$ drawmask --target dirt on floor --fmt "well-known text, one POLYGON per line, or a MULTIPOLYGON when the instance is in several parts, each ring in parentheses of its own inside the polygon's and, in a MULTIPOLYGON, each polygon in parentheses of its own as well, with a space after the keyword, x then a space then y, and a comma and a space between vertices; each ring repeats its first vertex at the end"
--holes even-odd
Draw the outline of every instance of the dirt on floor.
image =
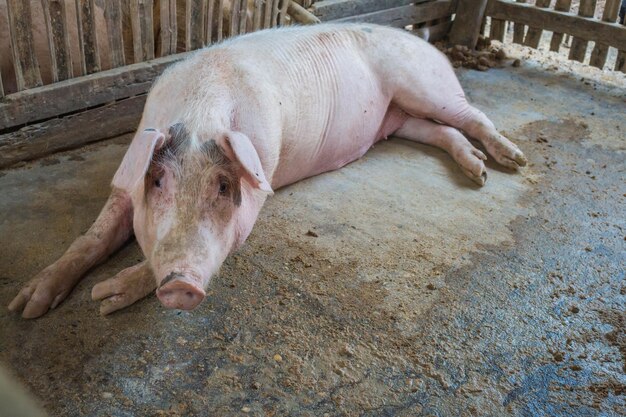
MULTIPOLYGON (((377 145, 364 158, 340 170, 315 177, 278 191, 267 203, 248 242, 226 262, 210 286, 207 300, 192 312, 164 310, 153 295, 112 316, 101 317, 89 294, 92 285, 143 259, 135 242, 127 245, 103 265, 91 271, 64 303, 40 319, 27 321, 0 308, 0 359, 54 416, 466 416, 618 416, 626 414, 625 334, 626 142, 624 89, 617 84, 551 71, 528 59, 519 66, 483 72, 460 70, 458 74, 470 100, 492 119, 501 131, 522 148, 531 163, 520 173, 511 173, 490 161, 488 183, 480 189, 465 177, 447 154, 434 148, 395 139, 377 145)), ((128 144, 128 136, 0 171, 0 305, 7 305, 25 281, 59 256, 74 238, 89 227, 108 195, 108 184, 128 144)))

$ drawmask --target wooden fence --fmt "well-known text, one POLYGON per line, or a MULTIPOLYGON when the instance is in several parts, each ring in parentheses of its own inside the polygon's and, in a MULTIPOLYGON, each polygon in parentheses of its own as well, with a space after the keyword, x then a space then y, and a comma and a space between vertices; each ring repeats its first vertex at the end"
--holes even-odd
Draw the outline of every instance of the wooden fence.
POLYGON ((550 51, 558 51, 562 46, 564 35, 572 35, 572 40, 568 59, 584 62, 589 55, 589 64, 602 69, 607 62, 609 47, 617 49, 615 61, 612 66, 614 70, 626 72, 626 27, 616 22, 621 0, 606 0, 601 16, 596 11, 598 4, 597 0, 582 0, 578 1, 566 0, 535 0, 534 4, 526 0, 489 0, 486 10, 486 15, 491 17, 490 37, 501 41, 505 40, 506 24, 513 25, 513 42, 534 48, 538 48, 543 31, 553 32, 550 41, 550 51), (574 14, 570 11, 574 3, 579 3, 578 12, 574 14), (594 42, 593 50, 590 47, 590 42, 594 42))

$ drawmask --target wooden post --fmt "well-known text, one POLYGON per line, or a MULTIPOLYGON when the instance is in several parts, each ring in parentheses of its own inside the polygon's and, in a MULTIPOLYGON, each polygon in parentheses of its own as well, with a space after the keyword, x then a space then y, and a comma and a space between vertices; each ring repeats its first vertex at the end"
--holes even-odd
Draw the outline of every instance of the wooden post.
POLYGON ((293 18, 297 22, 301 24, 312 24, 321 23, 320 19, 298 4, 294 0, 289 0, 288 12, 293 18))
POLYGON ((218 3, 218 8, 217 29, 217 41, 219 42, 222 40, 223 36, 223 29, 224 7, 224 0, 219 0, 218 3))
POLYGON ((231 19, 230 24, 229 36, 231 37, 236 36, 239 32, 239 14, 240 4, 242 0, 231 0, 231 4, 230 19, 231 19))
POLYGON ((52 75, 53 83, 71 78, 73 74, 72 67, 72 63, 70 54, 69 37, 67 32, 66 15, 66 8, 65 1, 59 0, 42 0, 42 5, 48 38, 52 69, 52 75))
POLYGON ((248 6, 247 8, 248 1, 246 0, 241 0, 240 7, 238 11, 239 17, 239 34, 245 34, 247 29, 246 27, 247 23, 247 12, 248 6))
POLYGON ((140 13, 140 6, 139 4, 140 0, 129 0, 130 8, 130 19, 132 34, 132 40, 134 60, 135 63, 141 62, 145 59, 143 54, 142 39, 142 33, 140 13))
MULTIPOLYGON (((524 25, 520 23, 514 23, 513 26, 513 41, 514 43, 523 44, 525 32, 525 25, 524 25)), ((527 3, 527 0, 515 0, 519 3, 527 3)))
MULTIPOLYGON (((584 62, 588 41, 581 38, 574 37, 572 40, 572 43, 569 55, 569 60, 575 60, 580 62, 584 62)), ((597 0, 581 0, 578 16, 589 17, 593 17, 595 11, 596 5, 597 0)))
MULTIPOLYGON (((558 52, 563 39, 564 34, 555 32, 552 36, 550 47, 550 51, 558 52)), ((571 0, 557 0, 555 7, 555 11, 560 11, 569 12, 571 5, 571 0)))
POLYGON ((506 27, 506 21, 499 19, 491 18, 491 26, 490 33, 489 37, 494 40, 497 40, 501 42, 504 40, 505 29, 506 27))
POLYGON ((464 45, 474 50, 476 45, 480 31, 480 29, 487 3, 487 0, 467 0, 459 3, 456 12, 456 16, 452 24, 452 27, 449 35, 450 43, 455 44, 464 45))
POLYGON ((271 26, 271 19, 272 5, 273 1, 271 0, 265 0, 264 3, 265 3, 264 10, 263 28, 270 28, 271 26))
POLYGON ((96 35, 95 12, 96 7, 94 0, 75 0, 77 12, 77 16, 81 61, 83 73, 90 74, 101 70, 99 51, 96 35))
POLYGON ((11 49, 13 54, 14 66, 18 91, 42 85, 38 62, 34 52, 34 43, 31 28, 32 28, 30 2, 22 0, 8 0, 7 5, 10 37, 11 49))
POLYGON ((255 0, 254 4, 253 25, 253 30, 256 31, 260 29, 261 27, 261 23, 263 12, 263 6, 264 0, 255 0))
MULTIPOLYGON (((590 65, 594 66, 601 69, 604 67, 607 58, 608 52, 608 45, 596 42, 595 46, 592 53, 590 61, 590 65)), ((607 0, 605 4, 602 20, 612 23, 616 21, 621 0, 607 0)))
POLYGON ((160 28, 161 46, 160 55, 165 56, 176 53, 177 45, 177 0, 160 0, 160 28))
MULTIPOLYGON (((541 28, 529 26, 524 42, 525 45, 536 49, 538 46, 543 32, 541 28)), ((536 0, 536 7, 543 8, 549 8, 551 0, 536 0)))
POLYGON ((205 40, 204 45, 210 45, 213 41, 213 25, 215 6, 215 0, 208 0, 208 3, 206 11, 205 24, 205 40))
POLYGON ((200 0, 187 0, 186 7, 186 19, 185 17, 186 26, 185 43, 187 52, 201 47, 203 43, 203 37, 202 33, 204 28, 204 9, 203 11, 204 2, 200 0))
POLYGON ((122 24, 122 17, 121 0, 107 0, 104 5, 105 7, 105 16, 107 27, 107 33, 111 54, 111 62, 113 68, 124 66, 126 61, 125 59, 123 35, 122 24))

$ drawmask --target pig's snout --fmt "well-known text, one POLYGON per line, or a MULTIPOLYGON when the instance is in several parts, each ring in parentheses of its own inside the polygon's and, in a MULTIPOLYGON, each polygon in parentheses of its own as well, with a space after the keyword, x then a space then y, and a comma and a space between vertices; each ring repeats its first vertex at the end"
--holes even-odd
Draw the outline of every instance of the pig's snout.
POLYGON ((202 302, 206 295, 204 291, 199 285, 197 281, 185 274, 176 272, 172 272, 161 282, 157 290, 157 297, 165 308, 176 309, 189 310, 193 309, 202 302))

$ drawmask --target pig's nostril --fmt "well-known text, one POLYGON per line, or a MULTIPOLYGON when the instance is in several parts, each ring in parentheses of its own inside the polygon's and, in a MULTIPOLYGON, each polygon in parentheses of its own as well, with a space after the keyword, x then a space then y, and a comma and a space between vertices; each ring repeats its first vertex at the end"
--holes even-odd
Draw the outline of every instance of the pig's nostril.
POLYGON ((173 279, 165 280, 157 290, 157 296, 162 304, 167 308, 189 310, 194 309, 205 297, 205 291, 197 285, 193 280, 181 274, 177 274, 173 279))

